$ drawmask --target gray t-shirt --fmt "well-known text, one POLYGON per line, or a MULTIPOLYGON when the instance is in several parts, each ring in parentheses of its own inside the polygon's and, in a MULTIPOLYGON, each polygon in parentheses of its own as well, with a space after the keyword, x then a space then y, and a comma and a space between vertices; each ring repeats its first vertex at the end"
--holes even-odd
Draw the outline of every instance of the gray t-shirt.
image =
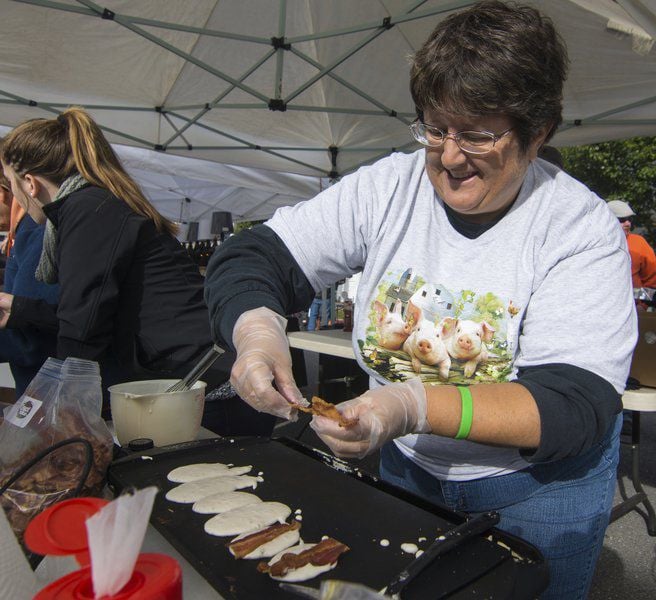
MULTIPOLYGON (((450 225, 442 202, 425 174, 423 149, 411 154, 394 154, 347 177, 313 199, 292 207, 280 208, 267 224, 280 236, 316 290, 361 270, 354 316, 354 348, 360 365, 371 375, 373 385, 417 377, 430 384, 493 383, 514 380, 518 368, 555 363, 571 364, 601 376, 622 393, 628 375, 636 325, 632 296, 629 255, 621 228, 603 200, 565 173, 541 159, 531 164, 515 204, 498 223, 473 240, 463 236, 450 225)), ((402 452, 439 479, 465 480, 505 474, 528 466, 517 449, 496 447, 432 435, 409 435, 395 441, 402 452)))

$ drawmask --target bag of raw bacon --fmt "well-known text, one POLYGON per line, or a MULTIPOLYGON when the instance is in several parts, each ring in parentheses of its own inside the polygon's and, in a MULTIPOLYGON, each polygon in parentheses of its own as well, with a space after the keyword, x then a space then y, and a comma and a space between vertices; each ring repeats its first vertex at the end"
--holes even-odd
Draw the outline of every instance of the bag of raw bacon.
POLYGON ((110 431, 101 416, 102 398, 101 382, 98 363, 69 357, 64 361, 48 358, 22 396, 11 406, 5 409, 4 418, 0 424, 0 502, 14 531, 21 542, 24 531, 29 521, 46 508, 58 501, 75 496, 99 496, 105 483, 106 472, 112 457, 113 441, 110 431))

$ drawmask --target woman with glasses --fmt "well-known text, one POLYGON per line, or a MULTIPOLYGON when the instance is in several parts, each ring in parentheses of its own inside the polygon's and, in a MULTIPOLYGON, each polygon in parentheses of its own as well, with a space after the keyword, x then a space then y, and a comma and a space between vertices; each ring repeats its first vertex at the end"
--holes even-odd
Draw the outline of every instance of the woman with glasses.
POLYGON ((362 271, 355 304, 353 344, 360 366, 370 375, 373 388, 362 396, 339 405, 339 410, 358 424, 343 428, 325 417, 314 417, 310 426, 339 457, 361 457, 381 449, 380 473, 383 479, 450 508, 471 513, 496 510, 501 514, 500 527, 535 544, 548 559, 551 583, 542 598, 585 598, 609 518, 615 483, 622 392, 628 373, 636 325, 629 279, 629 259, 613 214, 600 198, 558 168, 536 157, 561 122, 563 84, 567 65, 566 50, 551 22, 531 7, 484 1, 442 20, 414 57, 411 72, 411 91, 418 117, 409 130, 422 147, 412 154, 394 154, 345 178, 310 201, 279 210, 266 225, 231 238, 214 256, 208 268, 206 291, 215 338, 237 348, 231 379, 241 396, 257 409, 289 418, 302 398, 292 378, 283 316, 307 306, 316 291, 343 277, 362 271))

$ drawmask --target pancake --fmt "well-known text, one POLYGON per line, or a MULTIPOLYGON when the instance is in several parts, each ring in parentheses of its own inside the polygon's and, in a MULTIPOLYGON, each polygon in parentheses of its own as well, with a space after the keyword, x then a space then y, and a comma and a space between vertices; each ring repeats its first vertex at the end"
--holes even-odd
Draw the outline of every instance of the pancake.
POLYGON ((260 477, 255 477, 246 475, 236 476, 227 475, 222 477, 216 477, 198 480, 181 484, 171 489, 166 495, 166 499, 174 502, 183 503, 193 503, 205 497, 213 494, 230 492, 248 487, 255 488, 259 482, 264 480, 260 477))
POLYGON ((235 492, 218 493, 207 496, 195 502, 192 507, 193 511, 200 514, 217 514, 226 512, 242 506, 250 505, 263 502, 258 496, 247 492, 233 491, 235 492))
POLYGON ((276 522, 284 522, 292 511, 287 505, 277 502, 263 502, 237 508, 214 516, 205 523, 204 529, 209 535, 224 536, 231 536, 249 532, 253 532, 276 522))
POLYGON ((167 475, 167 479, 172 482, 178 483, 182 483, 219 476, 228 475, 241 475, 250 472, 253 466, 246 466, 232 467, 228 465, 220 463, 198 463, 181 466, 174 469, 167 475))

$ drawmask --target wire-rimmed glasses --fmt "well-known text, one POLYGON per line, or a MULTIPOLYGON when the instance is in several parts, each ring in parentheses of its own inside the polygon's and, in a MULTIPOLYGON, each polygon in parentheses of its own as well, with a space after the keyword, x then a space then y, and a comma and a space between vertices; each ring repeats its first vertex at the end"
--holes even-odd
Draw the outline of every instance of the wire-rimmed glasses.
POLYGON ((419 143, 425 146, 436 148, 443 146, 447 138, 453 139, 460 149, 464 152, 469 154, 480 155, 486 154, 490 152, 498 141, 512 131, 512 127, 498 134, 486 131, 462 131, 454 133, 447 133, 440 129, 417 120, 409 126, 413 136, 419 143))

